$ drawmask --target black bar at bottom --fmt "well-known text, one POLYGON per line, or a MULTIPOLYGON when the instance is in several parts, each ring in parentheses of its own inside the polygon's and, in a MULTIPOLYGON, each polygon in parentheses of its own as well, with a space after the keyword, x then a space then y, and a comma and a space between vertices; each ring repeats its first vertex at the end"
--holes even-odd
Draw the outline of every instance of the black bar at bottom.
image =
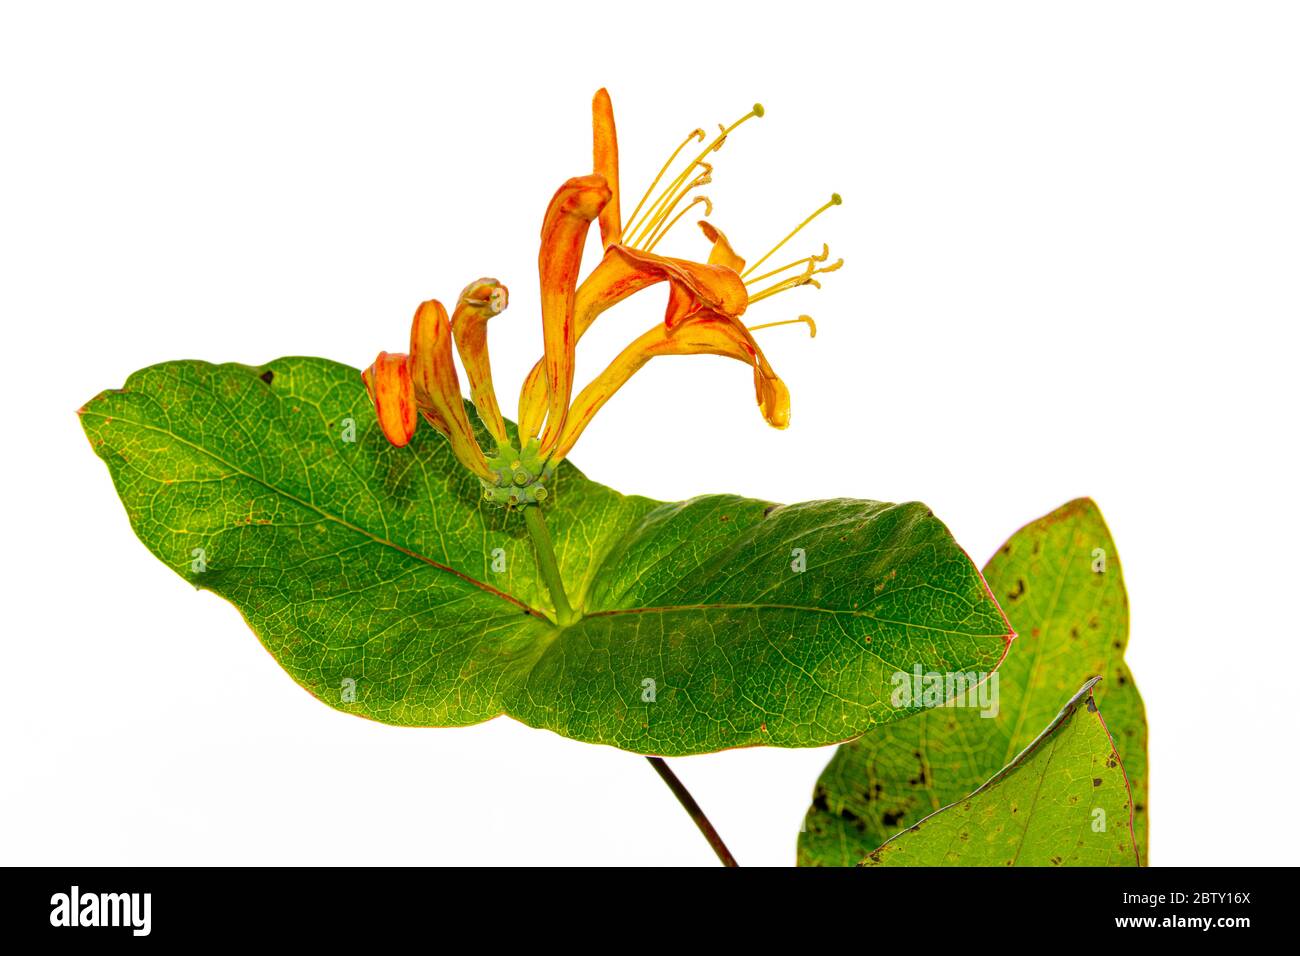
POLYGON ((234 941, 277 938, 300 945, 316 939, 335 944, 350 937, 362 949, 388 934, 419 938, 438 925, 437 934, 487 932, 482 942, 528 931, 543 935, 612 928, 625 920, 631 938, 660 929, 680 934, 706 923, 732 941, 779 926, 802 933, 802 945, 815 944, 823 934, 857 937, 865 946, 896 937, 903 942, 939 933, 976 934, 987 943, 1028 930, 1041 931, 1045 940, 1085 942, 1093 933, 1200 935, 1226 943, 1237 933, 1289 927, 1294 911, 1284 912, 1295 879, 1290 870, 1233 868, 1053 869, 670 870, 388 869, 195 868, 8 868, 0 908, 7 937, 37 933, 51 941, 61 934, 92 942, 99 938, 234 941))

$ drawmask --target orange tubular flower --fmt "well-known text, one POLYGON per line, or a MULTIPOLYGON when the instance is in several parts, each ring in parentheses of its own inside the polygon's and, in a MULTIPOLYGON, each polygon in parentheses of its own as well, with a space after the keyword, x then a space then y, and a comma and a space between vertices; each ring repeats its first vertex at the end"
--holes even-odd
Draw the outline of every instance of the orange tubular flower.
POLYGON ((603 87, 593 97, 593 172, 604 179, 612 195, 599 214, 599 222, 603 245, 607 247, 621 240, 621 223, 619 193, 619 165, 617 140, 612 105, 608 92, 603 87))
POLYGON ((698 310, 671 332, 664 324, 657 324, 624 349, 597 378, 581 391, 575 399, 553 458, 556 462, 565 458, 589 422, 610 397, 653 357, 664 355, 709 354, 728 356, 753 366, 757 401, 764 418, 774 427, 784 429, 789 425, 789 392, 783 381, 776 375, 752 336, 743 324, 727 316, 705 310, 698 310))
MULTIPOLYGON (((573 316, 575 288, 588 228, 611 198, 611 192, 602 176, 593 174, 570 179, 555 194, 544 217, 539 256, 539 272, 548 400, 545 411, 548 417, 548 430, 557 431, 562 424, 572 394, 576 339, 573 316)), ((521 403, 519 425, 522 443, 537 435, 541 422, 540 410, 529 402, 521 403)))
POLYGON ((458 351, 469 379, 472 399, 485 426, 500 446, 508 443, 504 420, 497 401, 492 381, 486 338, 486 328, 488 320, 503 311, 508 306, 508 289, 494 278, 483 278, 472 283, 462 292, 451 320, 451 327, 458 351))
MULTIPOLYGON (((665 325, 671 327, 695 310, 703 308, 736 318, 745 311, 749 297, 743 283, 734 271, 725 267, 669 258, 615 244, 607 250, 603 259, 576 291, 573 314, 575 344, 603 312, 639 291, 662 281, 670 281, 670 296, 665 315, 665 325)), ((524 383, 522 405, 538 406, 545 400, 546 382, 543 363, 538 362, 524 383)))
POLYGON ((710 139, 703 130, 693 130, 671 155, 627 218, 621 216, 619 154, 613 110, 608 93, 602 89, 592 98, 593 173, 567 180, 554 195, 544 215, 538 261, 545 354, 527 376, 520 391, 518 442, 510 442, 493 387, 486 338, 488 320, 505 309, 509 293, 496 279, 479 279, 463 290, 451 321, 437 301, 423 303, 413 322, 410 357, 382 353, 364 376, 385 435, 399 447, 411 441, 418 411, 448 437, 459 460, 482 480, 484 499, 521 508, 547 500, 549 479, 598 410, 645 363, 659 355, 712 354, 734 358, 752 368, 757 402, 765 421, 778 429, 789 426, 790 394, 751 335, 754 330, 800 322, 817 334, 810 316, 749 326, 742 319, 753 304, 788 289, 819 284, 816 276, 839 269, 843 260, 829 261, 829 248, 761 272, 770 258, 821 213, 842 201, 836 194, 755 261, 749 264, 708 220, 698 222, 710 247, 706 261, 667 257, 654 249, 695 205, 711 215, 711 201, 694 191, 711 181, 713 165, 705 159, 718 152, 738 126, 765 114, 761 104, 710 139), (600 315, 637 292, 664 282, 668 292, 664 318, 625 348, 606 369, 574 397, 575 352, 578 341, 600 315), (493 457, 486 457, 475 440, 461 397, 450 346, 454 338, 478 413, 497 445, 493 457), (591 222, 598 221, 604 257, 580 285, 577 279, 591 222), (687 147, 686 165, 672 172, 687 147))
POLYGON ((415 396, 406 354, 380 352, 376 360, 361 376, 377 412, 377 416, 384 435, 394 446, 403 447, 409 443, 415 432, 418 420, 415 396))
MULTIPOLYGON (((563 459, 596 410, 640 367, 655 355, 704 353, 728 355, 753 365, 760 408, 770 424, 784 429, 789 421, 789 393, 740 319, 750 303, 800 285, 820 285, 813 276, 839 268, 843 260, 827 265, 829 249, 750 278, 755 271, 734 249, 725 235, 708 221, 698 223, 712 246, 706 263, 655 254, 653 249, 694 204, 712 205, 700 195, 683 204, 694 188, 710 181, 712 168, 703 157, 722 148, 729 134, 748 119, 765 115, 761 104, 719 134, 663 188, 656 199, 650 198, 681 152, 692 140, 705 141, 704 131, 695 130, 667 161, 626 223, 615 225, 607 212, 620 206, 618 155, 612 106, 606 90, 599 90, 593 101, 593 166, 611 187, 611 198, 601 216, 601 234, 606 253, 600 263, 575 291, 573 335, 576 343, 600 314, 633 294, 659 282, 668 282, 669 292, 663 325, 647 332, 617 358, 575 401, 556 439, 549 419, 542 447, 553 462, 563 459), (759 281, 774 280, 767 288, 752 289, 759 281)), ((541 403, 546 382, 539 362, 524 383, 521 405, 541 403)), ((753 265, 760 266, 815 217, 841 200, 837 195, 802 222, 753 265)), ((806 322, 815 336, 815 326, 808 316, 789 321, 806 322)), ((763 328, 787 323, 777 322, 752 327, 763 328)))
POLYGON ((457 457, 464 466, 482 478, 490 478, 493 474, 475 438, 466 412, 452 355, 452 330, 445 308, 437 300, 428 300, 417 309, 412 323, 409 367, 417 406, 425 419, 448 438, 457 457))

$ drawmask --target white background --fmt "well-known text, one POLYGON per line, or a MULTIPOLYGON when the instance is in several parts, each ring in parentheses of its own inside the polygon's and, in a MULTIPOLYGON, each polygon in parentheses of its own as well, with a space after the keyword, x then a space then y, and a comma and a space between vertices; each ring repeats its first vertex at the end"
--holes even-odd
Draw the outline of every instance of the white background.
MULTIPOLYGON (((316 354, 363 366, 381 349, 402 349, 414 305, 489 273, 511 285, 513 308, 492 326, 497 389, 507 395, 541 350, 536 308, 536 231, 554 187, 589 168, 588 98, 602 84, 614 95, 629 200, 686 132, 766 106, 718 155, 714 219, 751 259, 836 189, 846 198, 806 236, 848 260, 819 293, 806 288, 754 308, 753 321, 813 313, 820 325, 815 341, 794 328, 758 333, 793 395, 793 427, 778 433, 761 423, 745 368, 718 358, 658 359, 602 412, 573 457, 591 477, 623 490, 669 499, 722 490, 787 501, 839 495, 928 502, 980 564, 1015 528, 1079 494, 1098 500, 1119 544, 1132 603, 1131 664, 1146 700, 1151 734, 1151 859, 1154 864, 1293 863, 1296 853, 1297 536, 1295 438, 1300 200, 1300 32, 1293 4, 1174 3, 795 5, 654 4, 277 5, 7 4, 0 19, 0 244, 5 352, 3 752, 0 858, 6 863, 712 863, 710 851, 642 758, 497 720, 468 730, 399 730, 332 712, 293 685, 224 601, 188 587, 136 542, 104 468, 85 443, 74 410, 139 367, 178 357, 259 363, 284 354, 316 354)), ((813 782, 832 751, 745 750, 673 762, 744 864, 789 864, 813 782)), ((658 313, 650 294, 585 339, 579 376, 588 376, 658 313)), ((683 228, 670 252, 702 254, 695 231, 683 228)))

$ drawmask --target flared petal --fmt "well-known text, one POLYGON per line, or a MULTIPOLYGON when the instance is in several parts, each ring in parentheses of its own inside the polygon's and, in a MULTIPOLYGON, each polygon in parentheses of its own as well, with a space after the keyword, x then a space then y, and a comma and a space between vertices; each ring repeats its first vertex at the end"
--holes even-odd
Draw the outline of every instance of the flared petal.
POLYGON ((452 333, 469 381, 471 395, 479 416, 486 428, 498 442, 504 444, 507 438, 503 416, 497 401, 492 380, 486 332, 488 320, 503 311, 508 305, 508 289, 494 278, 482 278, 470 284, 461 294, 451 320, 452 333))
POLYGON ((698 224, 707 238, 713 244, 708 260, 710 264, 723 266, 739 274, 743 273, 745 268, 745 260, 735 253, 725 234, 711 223, 706 220, 701 220, 698 224))
POLYGON ((599 214, 599 223, 603 247, 608 247, 621 241, 621 225, 618 145, 612 103, 606 89, 602 88, 595 94, 592 104, 593 138, 593 172, 603 177, 611 193, 610 198, 599 214))
POLYGON ((610 198, 610 190, 601 176, 593 175, 571 178, 556 193, 547 210, 542 228, 539 261, 547 398, 546 406, 540 409, 527 391, 521 394, 519 422, 521 444, 538 435, 543 414, 549 415, 548 434, 558 434, 572 394, 576 337, 573 313, 576 281, 588 228, 610 198))
POLYGON ((362 379, 376 409, 378 421, 385 436, 393 446, 404 447, 412 439, 418 422, 416 400, 406 354, 380 352, 374 363, 362 373, 362 379))
POLYGON ((437 300, 428 300, 417 309, 412 325, 409 367, 417 406, 426 419, 447 437, 457 458, 470 470, 481 477, 492 478, 492 473, 474 435, 465 409, 452 354, 452 330, 445 308, 437 300))
MULTIPOLYGON (((574 305, 574 342, 581 338, 600 314, 637 292, 663 281, 670 282, 669 302, 665 312, 665 326, 672 327, 697 312, 707 311, 736 317, 743 314, 748 304, 746 288, 735 271, 720 265, 711 265, 670 258, 617 245, 609 248, 600 262, 576 290, 574 305)), ((543 362, 538 362, 527 376, 521 394, 521 421, 525 405, 538 409, 545 402, 546 384, 543 362)))
POLYGON ((741 322, 717 313, 697 314, 669 336, 668 351, 660 354, 713 354, 727 356, 753 366, 756 400, 765 420, 773 427, 783 429, 789 426, 790 405, 788 388, 776 374, 750 332, 741 322))
POLYGON ((789 392, 783 381, 776 375, 752 336, 742 323, 732 317, 717 313, 699 312, 673 329, 661 323, 644 333, 622 352, 575 398, 552 460, 560 461, 569 453, 585 428, 604 404, 641 368, 652 358, 661 355, 710 354, 727 356, 749 364, 753 368, 757 404, 764 417, 773 427, 785 429, 789 423, 789 392))
POLYGON ((638 270, 650 274, 657 273, 670 283, 669 304, 665 314, 665 324, 669 329, 700 312, 710 312, 734 318, 743 314, 748 304, 748 296, 744 283, 735 271, 725 266, 664 257, 619 246, 611 250, 633 262, 638 270))

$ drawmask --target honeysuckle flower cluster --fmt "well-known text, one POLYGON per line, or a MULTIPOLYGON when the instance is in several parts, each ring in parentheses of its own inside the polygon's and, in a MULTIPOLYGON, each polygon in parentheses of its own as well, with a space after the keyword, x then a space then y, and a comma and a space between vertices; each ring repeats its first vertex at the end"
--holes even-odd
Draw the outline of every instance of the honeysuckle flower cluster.
POLYGON ((790 394, 751 334, 758 329, 803 322, 815 336, 815 325, 809 316, 749 326, 741 319, 750 305, 799 285, 819 286, 817 275, 838 269, 844 260, 830 261, 828 247, 775 268, 762 267, 815 217, 841 201, 837 193, 751 265, 735 251, 725 235, 706 218, 697 222, 710 248, 705 261, 665 257, 653 250, 690 210, 701 205, 707 218, 713 204, 697 191, 711 181, 713 166, 708 160, 744 122, 765 115, 761 105, 712 136, 694 129, 670 156, 626 220, 621 215, 618 147, 611 98, 603 88, 593 99, 593 172, 567 180, 556 192, 544 215, 538 261, 544 354, 525 379, 519 395, 517 442, 511 440, 494 390, 487 343, 487 323, 508 306, 508 289, 495 278, 476 279, 461 292, 451 316, 437 299, 421 303, 413 319, 409 353, 382 353, 362 375, 386 438, 399 448, 411 440, 421 416, 447 438, 459 462, 480 478, 485 499, 517 508, 547 499, 549 479, 603 404, 650 359, 662 355, 709 354, 728 356, 752 366, 758 407, 770 426, 789 426, 790 394), (626 347, 599 375, 574 395, 575 351, 580 338, 603 312, 631 296, 661 282, 668 286, 665 316, 626 347), (467 414, 453 357, 453 343, 467 375, 472 403, 496 448, 481 448, 467 414), (577 281, 591 223, 598 223, 604 257, 585 279, 577 281))

